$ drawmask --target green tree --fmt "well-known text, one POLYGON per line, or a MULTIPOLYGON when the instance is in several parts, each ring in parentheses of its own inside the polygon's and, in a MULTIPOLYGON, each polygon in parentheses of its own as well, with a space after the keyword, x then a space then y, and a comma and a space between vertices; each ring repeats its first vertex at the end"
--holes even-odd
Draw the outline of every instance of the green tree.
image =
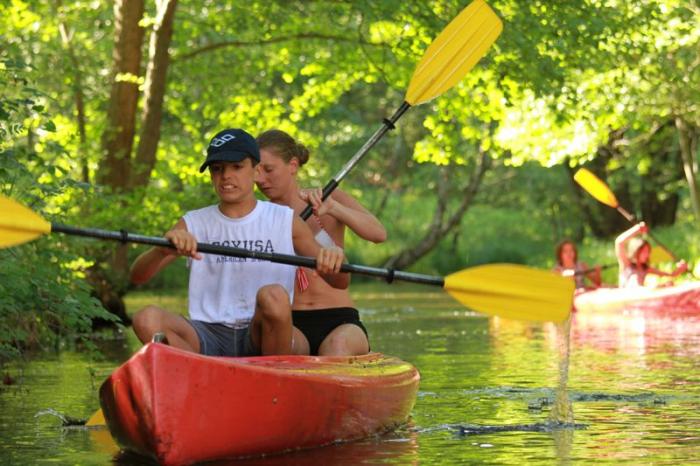
MULTIPOLYGON (((77 252, 69 252, 60 238, 51 237, 23 246, 0 250, 0 260, 3 264, 0 273, 0 363, 19 355, 23 350, 39 346, 58 348, 64 336, 88 336, 95 319, 113 321, 114 317, 102 309, 83 279, 87 265, 77 252)), ((4 98, 0 102, 0 193, 26 203, 47 216, 57 206, 52 200, 83 188, 68 180, 56 184, 50 180, 40 181, 44 173, 60 173, 64 169, 52 161, 53 155, 62 153, 64 149, 56 144, 49 144, 41 155, 33 151, 34 133, 54 132, 55 126, 45 111, 46 97, 33 86, 31 69, 9 49, 0 53, 0 89, 4 98)))

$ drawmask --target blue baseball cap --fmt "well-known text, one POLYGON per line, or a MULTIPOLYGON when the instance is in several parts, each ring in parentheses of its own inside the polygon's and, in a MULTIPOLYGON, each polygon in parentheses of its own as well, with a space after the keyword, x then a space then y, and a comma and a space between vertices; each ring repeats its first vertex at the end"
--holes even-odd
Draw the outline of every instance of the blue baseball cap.
POLYGON ((249 156, 252 160, 254 165, 260 162, 259 147, 254 137, 242 129, 226 129, 218 133, 212 138, 207 149, 207 158, 200 168, 200 172, 204 172, 207 167, 212 163, 221 161, 232 162, 238 162, 249 156))

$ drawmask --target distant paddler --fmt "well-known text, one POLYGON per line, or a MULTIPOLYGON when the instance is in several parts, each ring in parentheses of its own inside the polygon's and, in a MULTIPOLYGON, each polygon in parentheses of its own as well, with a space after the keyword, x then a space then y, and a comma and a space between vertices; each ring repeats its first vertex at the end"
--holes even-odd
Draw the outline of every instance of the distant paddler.
MULTIPOLYGON (((688 269, 686 262, 682 260, 677 263, 674 271, 669 273, 657 269, 650 266, 650 260, 652 249, 651 244, 640 235, 648 233, 648 228, 645 222, 640 222, 618 236, 615 241, 615 249, 619 267, 619 287, 624 288, 641 287, 645 286, 645 280, 648 274, 651 274, 664 277, 676 277, 686 272, 688 269)), ((668 282, 663 285, 669 285, 673 282, 668 282)))
POLYGON ((597 265, 591 268, 584 262, 578 260, 578 251, 575 244, 572 240, 565 239, 558 244, 555 250, 557 264, 553 270, 564 276, 574 278, 577 290, 595 289, 601 286, 601 266, 597 265))

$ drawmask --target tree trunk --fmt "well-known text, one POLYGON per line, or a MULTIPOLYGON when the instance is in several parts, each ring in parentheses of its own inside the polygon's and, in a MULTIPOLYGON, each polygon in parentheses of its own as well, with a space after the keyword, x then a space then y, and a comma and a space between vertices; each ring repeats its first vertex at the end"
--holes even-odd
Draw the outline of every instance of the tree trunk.
POLYGON ((645 174, 641 175, 642 185, 640 204, 641 217, 651 226, 667 226, 675 223, 680 197, 677 189, 669 190, 669 186, 679 186, 678 182, 683 179, 683 169, 681 157, 672 140, 662 141, 658 149, 652 152, 654 163, 650 164, 645 174))
MULTIPOLYGON (((139 25, 144 13, 144 0, 116 0, 114 6, 115 38, 113 54, 113 78, 108 107, 107 126, 102 136, 103 160, 97 173, 97 182, 111 188, 115 192, 122 192, 128 187, 131 174, 131 154, 134 140, 136 116, 139 93, 138 79, 140 75, 144 29, 139 25)), ((127 252, 127 245, 119 244, 112 250, 108 259, 92 267, 87 275, 96 295, 107 310, 121 317, 123 322, 127 322, 124 303, 122 298, 127 289, 129 268, 127 252)))
POLYGON ((132 187, 143 186, 147 185, 156 160, 157 147, 159 141, 167 74, 170 58, 168 50, 172 39, 174 17, 177 4, 177 0, 159 0, 158 5, 156 22, 150 40, 148 65, 145 83, 145 101, 138 148, 133 166, 133 171, 130 183, 132 187))
POLYGON ((459 191, 461 200, 457 208, 451 215, 447 217, 447 210, 450 198, 448 191, 449 181, 449 167, 441 167, 439 173, 441 178, 438 183, 438 203, 431 223, 422 239, 416 244, 408 247, 389 259, 384 266, 388 268, 403 269, 408 267, 430 252, 435 246, 457 226, 470 206, 481 184, 484 175, 490 166, 490 158, 485 151, 480 151, 476 166, 468 183, 459 191))
POLYGON ((697 152, 698 134, 695 128, 691 127, 680 117, 676 117, 675 121, 677 130, 681 155, 683 162, 684 171, 689 190, 691 202, 696 221, 700 221, 700 193, 698 190, 696 175, 698 169, 696 157, 697 152))
POLYGON ((643 136, 640 142, 649 153, 653 161, 640 176, 642 183, 639 204, 642 219, 652 226, 674 225, 680 198, 677 186, 684 176, 682 157, 676 143, 678 136, 673 119, 669 119, 656 125, 650 132, 643 136))
POLYGON ((102 142, 104 154, 104 161, 98 172, 98 183, 112 187, 116 191, 121 191, 128 186, 131 172, 130 167, 135 128, 136 114, 139 92, 138 82, 142 57, 141 48, 145 31, 139 24, 144 14, 144 0, 116 0, 114 5, 115 39, 113 54, 114 71, 109 103, 107 127, 103 133, 102 142))

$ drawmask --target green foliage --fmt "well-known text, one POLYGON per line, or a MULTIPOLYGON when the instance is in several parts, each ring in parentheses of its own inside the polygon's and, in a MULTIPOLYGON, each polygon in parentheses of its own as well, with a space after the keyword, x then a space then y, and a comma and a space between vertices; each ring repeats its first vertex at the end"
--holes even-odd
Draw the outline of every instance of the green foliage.
MULTIPOLYGON (((241 126, 254 133, 275 127, 288 131, 313 150, 311 160, 301 173, 301 185, 322 186, 400 104, 415 67, 430 42, 465 5, 464 0, 319 2, 261 1, 245 2, 179 1, 176 16, 158 157, 149 186, 117 194, 91 182, 100 170, 112 55, 113 9, 109 2, 47 2, 15 0, 0 6, 0 36, 5 46, 0 62, 0 150, 0 183, 2 191, 60 222, 160 236, 186 211, 216 202, 206 174, 197 173, 209 138, 224 126, 241 126), (79 92, 85 105, 84 141, 75 112, 79 92)), ((668 230, 680 243, 698 244, 692 228, 686 226, 689 213, 677 155, 677 139, 670 118, 677 115, 698 127, 698 8, 690 0, 643 0, 636 2, 587 0, 579 2, 494 0, 489 2, 504 20, 505 30, 492 49, 459 85, 434 101, 410 110, 397 126, 344 181, 342 186, 382 219, 389 232, 389 242, 376 247, 348 234, 347 251, 351 261, 378 265, 424 234, 437 204, 437 165, 451 166, 448 210, 459 203, 458 187, 465 185, 480 150, 497 160, 461 225, 412 268, 419 272, 442 274, 483 262, 511 261, 549 267, 553 245, 564 236, 596 249, 581 204, 571 184, 566 166, 598 161, 613 188, 631 201, 630 211, 643 212, 642 205, 680 195, 679 226, 668 230)), ((115 247, 113 243, 52 237, 31 246, 38 255, 61 249, 75 255, 47 260, 68 275, 66 264, 82 261, 73 276, 89 266, 105 269, 115 247)), ((187 270, 175 264, 147 286, 183 289, 187 270)), ((150 1, 144 27, 150 28, 154 5, 150 1)), ((144 248, 130 245, 131 260, 144 248)), ((688 249, 689 258, 700 257, 700 252, 688 249)))
MULTIPOLYGON (((57 348, 64 336, 86 338, 91 330, 93 319, 115 320, 91 295, 90 288, 83 279, 85 263, 79 256, 70 251, 60 237, 50 237, 29 244, 0 251, 0 262, 4 265, 0 269, 0 361, 17 356, 25 349, 38 346, 57 348)), ((51 131, 55 129, 41 103, 46 98, 32 86, 28 78, 28 67, 19 59, 3 54, 0 62, 4 68, 0 78, 0 85, 7 93, 8 99, 3 101, 0 117, 0 193, 28 205, 37 212, 46 214, 51 208, 55 209, 67 199, 73 198, 80 186, 64 176, 61 167, 53 163, 54 155, 61 155, 63 151, 58 144, 46 144, 46 150, 40 155, 33 151, 21 137, 31 138, 35 131, 51 131), (37 183, 46 174, 59 177, 60 181, 37 183)))
POLYGON ((68 265, 79 259, 75 255, 61 250, 54 240, 42 240, 37 243, 0 251, 0 260, 4 264, 0 272, 0 361, 17 356, 23 350, 40 346, 46 348, 58 348, 64 337, 88 339, 94 319, 116 320, 113 316, 105 311, 97 300, 91 296, 89 287, 68 265))

